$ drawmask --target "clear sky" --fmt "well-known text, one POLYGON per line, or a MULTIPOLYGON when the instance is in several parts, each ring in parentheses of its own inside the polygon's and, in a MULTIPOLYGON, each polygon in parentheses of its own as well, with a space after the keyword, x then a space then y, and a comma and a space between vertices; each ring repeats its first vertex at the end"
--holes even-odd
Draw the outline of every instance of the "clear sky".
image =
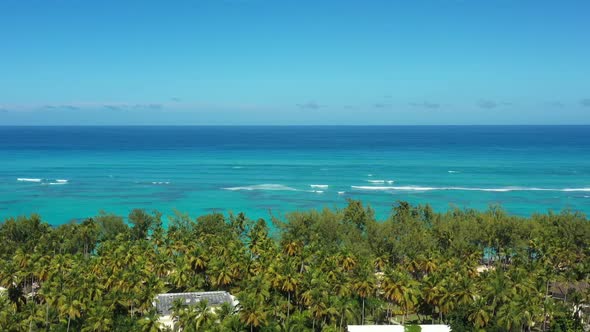
POLYGON ((273 0, 115 1, 99 0, 0 0, 0 124, 392 124, 590 124, 590 1, 461 0, 341 0, 337 1, 273 0))

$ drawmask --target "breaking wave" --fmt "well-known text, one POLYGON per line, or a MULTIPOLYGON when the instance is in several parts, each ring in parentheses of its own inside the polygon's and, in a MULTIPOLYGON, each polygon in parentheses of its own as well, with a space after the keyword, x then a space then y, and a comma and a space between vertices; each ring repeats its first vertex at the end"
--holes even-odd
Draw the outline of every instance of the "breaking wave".
POLYGON ((221 188, 225 190, 236 191, 244 190, 249 191, 258 190, 279 191, 297 191, 297 189, 283 185, 279 184, 258 184, 260 185, 243 186, 233 187, 221 188))
POLYGON ((17 178, 17 181, 22 182, 39 183, 43 185, 64 185, 69 183, 69 180, 65 179, 57 179, 53 180, 36 178, 17 178))
POLYGON ((325 189, 329 187, 329 185, 319 184, 311 184, 310 187, 312 188, 316 188, 325 189))
POLYGON ((388 184, 392 184, 396 181, 392 180, 367 180, 367 182, 375 184, 382 184, 386 183, 388 184))
POLYGON ((590 187, 574 188, 549 188, 527 187, 512 187, 490 188, 466 187, 437 187, 415 186, 351 186, 351 189, 373 191, 445 191, 443 190, 467 191, 502 192, 521 191, 539 191, 574 192, 590 192, 590 187))
POLYGON ((22 182, 34 182, 39 183, 43 180, 42 179, 36 178, 17 178, 17 181, 22 182))

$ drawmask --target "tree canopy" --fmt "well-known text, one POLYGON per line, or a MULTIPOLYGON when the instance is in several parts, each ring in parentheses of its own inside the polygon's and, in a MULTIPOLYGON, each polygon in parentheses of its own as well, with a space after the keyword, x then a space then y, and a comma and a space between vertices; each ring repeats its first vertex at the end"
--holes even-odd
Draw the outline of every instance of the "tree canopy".
POLYGON ((582 308, 590 304, 590 288, 573 287, 564 299, 550 297, 552 283, 587 285, 590 275, 590 223, 584 215, 569 211, 533 215, 528 218, 512 216, 496 206, 484 211, 454 209, 437 214, 430 206, 412 206, 406 202, 396 202, 387 220, 376 220, 373 210, 359 201, 351 200, 343 210, 324 209, 290 213, 283 219, 251 220, 241 213, 227 216, 216 213, 193 218, 177 211, 169 217, 165 228, 161 213, 135 209, 125 218, 103 212, 90 218, 53 227, 37 215, 7 219, 0 226, 0 286, 7 288, 0 296, 0 330, 127 331, 162 331, 152 303, 158 293, 224 290, 236 295, 240 303, 237 309, 227 305, 210 312, 206 301, 190 308, 178 302, 173 309, 176 327, 186 331, 345 331, 348 324, 408 324, 447 323, 456 331, 582 331, 584 315, 582 308))

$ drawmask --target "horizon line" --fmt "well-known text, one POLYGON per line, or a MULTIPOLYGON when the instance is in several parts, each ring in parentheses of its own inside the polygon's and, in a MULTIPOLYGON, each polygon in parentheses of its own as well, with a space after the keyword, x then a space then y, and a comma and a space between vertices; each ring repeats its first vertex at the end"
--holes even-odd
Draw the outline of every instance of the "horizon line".
POLYGON ((562 126, 566 127, 583 126, 590 126, 590 123, 584 123, 582 124, 0 124, 0 127, 440 127, 444 126, 465 127, 487 127, 496 126, 511 127, 524 126, 528 127, 539 126, 562 126))

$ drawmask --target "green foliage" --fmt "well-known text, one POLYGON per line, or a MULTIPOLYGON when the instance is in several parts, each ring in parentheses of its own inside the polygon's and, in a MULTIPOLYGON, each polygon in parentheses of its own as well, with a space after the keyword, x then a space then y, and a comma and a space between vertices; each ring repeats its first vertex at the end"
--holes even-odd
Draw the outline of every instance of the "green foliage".
POLYGON ((10 218, 5 221, 0 229, 0 239, 2 240, 0 244, 0 257, 8 257, 14 252, 13 247, 18 247, 25 251, 29 252, 33 250, 43 235, 47 233, 50 227, 47 223, 42 222, 40 215, 33 214, 28 218, 26 217, 10 218))
POLYGON ((405 325, 404 328, 404 332, 421 332, 422 330, 422 328, 418 325, 405 325))
POLYGON ((349 198, 347 199, 348 205, 345 209, 342 221, 356 226, 358 230, 363 231, 366 229, 367 225, 374 218, 374 214, 369 207, 366 211, 363 207, 362 202, 357 200, 353 200, 349 198))
POLYGON ((161 214, 157 212, 153 215, 148 214, 144 210, 140 209, 135 209, 129 214, 128 218, 131 225, 132 223, 131 234, 131 238, 134 240, 140 240, 145 239, 156 229, 161 226, 161 214))
POLYGON ((98 226, 98 230, 99 234, 98 240, 101 242, 115 240, 118 236, 123 235, 127 235, 129 231, 129 227, 125 223, 122 217, 113 214, 109 214, 105 212, 101 212, 98 216, 94 217, 93 219, 98 226))
MULTIPOLYGON (((397 202, 387 220, 377 221, 371 208, 351 199, 345 209, 289 213, 284 220, 273 219, 271 229, 264 219, 250 220, 242 213, 228 217, 215 213, 196 218, 177 212, 169 218, 167 230, 162 227, 161 214, 137 209, 129 214, 127 226, 122 217, 102 212, 93 218, 52 227, 36 216, 7 219, 0 227, 0 286, 7 289, 0 294, 0 330, 113 331, 162 331, 152 303, 157 293, 172 292, 226 290, 237 296, 240 302, 238 309, 225 305, 213 310, 204 302, 188 307, 179 302, 173 309, 178 328, 188 331, 345 331, 349 324, 448 323, 454 331, 505 331, 540 330, 544 325, 553 331, 581 331, 587 318, 579 308, 590 303, 590 290, 569 286, 566 302, 549 297, 550 283, 587 282, 590 274, 590 223, 583 215, 567 211, 522 218, 509 215, 495 206, 484 212, 457 209, 435 214, 430 206, 412 206, 405 202, 397 202)), ((415 325, 407 325, 406 330, 417 330, 415 325)))

